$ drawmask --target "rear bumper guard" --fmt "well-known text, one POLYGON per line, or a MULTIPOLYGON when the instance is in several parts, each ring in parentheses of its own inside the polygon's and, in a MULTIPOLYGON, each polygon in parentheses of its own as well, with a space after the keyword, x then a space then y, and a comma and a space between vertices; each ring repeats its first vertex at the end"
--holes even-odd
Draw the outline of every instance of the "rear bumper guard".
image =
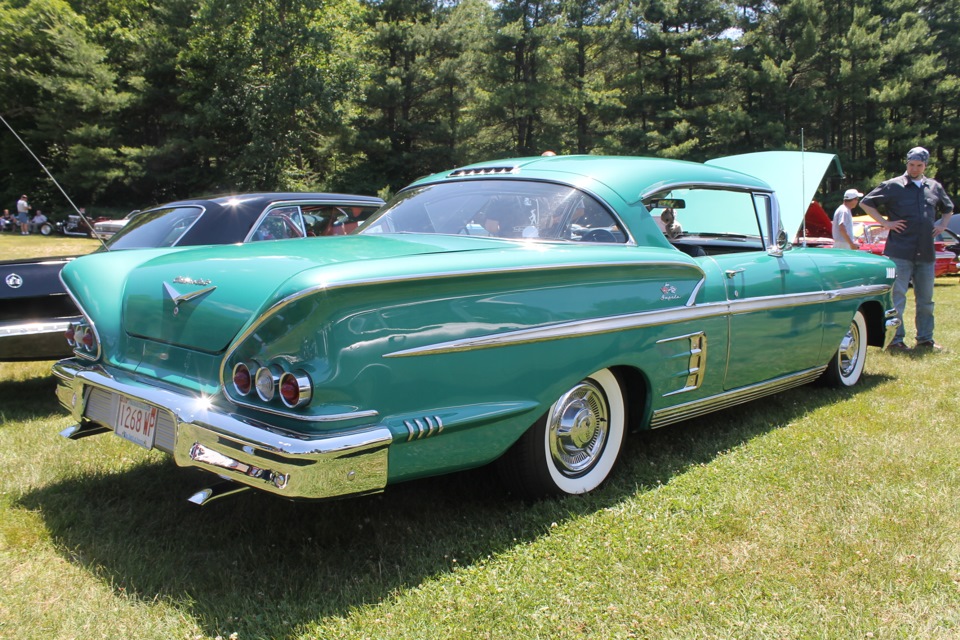
POLYGON ((897 330, 901 324, 901 321, 895 308, 893 309, 888 309, 885 313, 885 330, 884 339, 882 347, 884 349, 891 344, 895 336, 897 330))
POLYGON ((161 420, 172 432, 172 437, 154 447, 172 453, 177 465, 203 469, 234 482, 289 498, 316 499, 379 492, 387 483, 388 451, 393 436, 387 427, 374 426, 326 435, 305 435, 281 430, 211 405, 207 399, 178 390, 157 387, 131 374, 87 365, 68 358, 55 364, 53 372, 59 380, 57 394, 59 401, 79 423, 60 434, 73 439, 113 430, 113 425, 104 423, 102 415, 110 415, 109 411, 97 413, 87 407, 94 392, 101 403, 118 403, 121 396, 157 407, 164 415, 161 420))

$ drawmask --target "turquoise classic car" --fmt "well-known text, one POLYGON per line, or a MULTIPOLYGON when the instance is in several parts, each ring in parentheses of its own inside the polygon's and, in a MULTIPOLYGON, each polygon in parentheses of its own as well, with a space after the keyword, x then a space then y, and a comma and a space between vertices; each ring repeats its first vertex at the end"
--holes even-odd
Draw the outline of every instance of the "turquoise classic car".
POLYGON ((769 152, 696 163, 647 158, 571 156, 521 158, 477 164, 424 178, 401 191, 357 233, 339 237, 292 239, 231 246, 149 249, 86 256, 67 264, 61 277, 85 318, 70 333, 76 356, 55 364, 59 400, 78 422, 62 433, 69 439, 111 432, 142 447, 169 452, 178 465, 211 471, 211 484, 190 498, 199 505, 248 487, 290 498, 317 499, 382 491, 389 484, 495 463, 518 493, 535 496, 590 492, 610 476, 629 432, 668 425, 817 380, 840 386, 854 386, 862 376, 868 345, 884 348, 898 322, 891 299, 892 261, 862 252, 788 245, 833 155, 769 152))

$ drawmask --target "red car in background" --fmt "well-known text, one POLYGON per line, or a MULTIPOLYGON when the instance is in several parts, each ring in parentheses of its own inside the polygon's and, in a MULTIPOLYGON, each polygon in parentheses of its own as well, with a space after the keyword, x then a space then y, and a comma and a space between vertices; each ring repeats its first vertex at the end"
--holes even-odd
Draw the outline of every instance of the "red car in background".
MULTIPOLYGON (((855 226, 856 239, 860 244, 859 249, 879 255, 883 254, 888 233, 886 229, 871 219, 870 223, 861 223, 855 226), (858 225, 862 224, 862 231, 857 231, 858 225)), ((939 238, 934 243, 936 252, 935 263, 935 276, 938 277, 946 275, 960 273, 960 267, 958 267, 957 254, 946 249, 947 243, 939 238)))

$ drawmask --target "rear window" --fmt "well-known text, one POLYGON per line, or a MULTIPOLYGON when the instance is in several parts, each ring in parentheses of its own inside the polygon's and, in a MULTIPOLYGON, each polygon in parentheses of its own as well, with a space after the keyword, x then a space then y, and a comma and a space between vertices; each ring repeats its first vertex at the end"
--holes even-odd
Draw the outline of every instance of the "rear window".
POLYGON ((415 233, 465 235, 514 239, 622 243, 627 242, 627 234, 611 211, 590 195, 568 186, 533 181, 488 179, 427 185, 403 192, 385 206, 361 233, 415 233))
POLYGON ((128 224, 107 242, 110 250, 119 249, 157 248, 174 246, 183 236, 203 213, 203 208, 195 206, 153 209, 134 215, 128 224))

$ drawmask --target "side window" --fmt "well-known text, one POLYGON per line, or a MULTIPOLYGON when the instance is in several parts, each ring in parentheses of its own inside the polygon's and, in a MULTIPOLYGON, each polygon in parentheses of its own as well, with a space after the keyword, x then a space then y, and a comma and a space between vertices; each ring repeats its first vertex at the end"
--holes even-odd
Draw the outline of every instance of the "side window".
POLYGON ((592 198, 573 193, 573 197, 558 201, 534 202, 534 207, 528 207, 531 212, 519 227, 516 237, 552 239, 579 242, 625 243, 628 237, 611 213, 592 198))
POLYGON ((273 240, 304 237, 303 225, 300 208, 296 206, 285 206, 272 209, 267 214, 260 222, 252 237, 253 241, 273 240))
POLYGON ((768 195, 764 194, 754 194, 754 201, 757 213, 762 235, 766 242, 769 243, 769 239, 772 237, 770 233, 770 226, 772 218, 772 204, 768 195))
POLYGON ((312 205, 303 207, 304 220, 307 236, 345 235, 361 227, 365 222, 379 208, 375 206, 321 205, 312 205))
POLYGON ((708 187, 691 187, 674 189, 655 194, 644 201, 652 217, 669 241, 679 249, 692 255, 697 255, 764 250, 769 236, 767 232, 773 216, 769 194, 756 194, 749 191, 708 187))

